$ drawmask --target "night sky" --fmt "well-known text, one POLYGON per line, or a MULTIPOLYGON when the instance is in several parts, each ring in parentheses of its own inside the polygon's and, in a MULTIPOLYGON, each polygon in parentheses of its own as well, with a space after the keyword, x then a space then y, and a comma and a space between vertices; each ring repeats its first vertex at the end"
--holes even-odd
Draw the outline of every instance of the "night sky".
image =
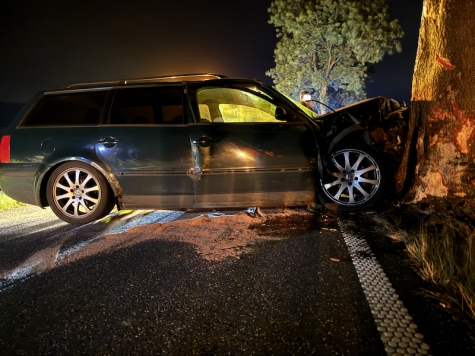
MULTIPOLYGON (((0 0, 0 102, 26 102, 39 90, 62 87, 69 83, 192 73, 210 72, 233 76, 256 78, 273 84, 264 72, 274 66, 273 55, 276 42, 274 27, 267 23, 269 17, 267 11, 271 0, 242 0, 234 1, 212 0, 201 0, 71 1, 12 1, 0 0)), ((391 16, 399 20, 406 34, 402 41, 403 53, 386 57, 376 68, 376 74, 367 88, 369 97, 382 95, 409 102, 412 76, 423 0, 388 0, 391 16)))

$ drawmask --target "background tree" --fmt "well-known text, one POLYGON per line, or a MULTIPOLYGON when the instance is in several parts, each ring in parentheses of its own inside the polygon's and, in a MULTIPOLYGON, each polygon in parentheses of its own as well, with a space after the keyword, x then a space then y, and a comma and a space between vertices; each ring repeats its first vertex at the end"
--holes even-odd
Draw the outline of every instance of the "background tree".
POLYGON ((407 145, 403 161, 397 172, 397 189, 402 192, 405 184, 413 182, 410 198, 417 202, 453 208, 459 212, 475 217, 475 163, 475 63, 474 59, 475 51, 472 42, 475 37, 475 26, 472 21, 475 16, 475 0, 458 1, 450 0, 424 0, 419 42, 413 79, 409 132, 413 145, 407 145))
MULTIPOLYGON (((270 14, 269 23, 276 27, 277 35, 280 39, 275 50, 275 68, 269 70, 266 74, 272 78, 277 89, 297 100, 300 90, 306 90, 313 93, 313 98, 326 104, 338 107, 365 97, 365 79, 368 65, 379 62, 386 53, 400 52, 401 48, 399 40, 404 33, 396 20, 390 21, 387 6, 384 0, 274 0, 268 10, 270 14)), ((325 108, 321 105, 320 112, 325 112, 325 108)))

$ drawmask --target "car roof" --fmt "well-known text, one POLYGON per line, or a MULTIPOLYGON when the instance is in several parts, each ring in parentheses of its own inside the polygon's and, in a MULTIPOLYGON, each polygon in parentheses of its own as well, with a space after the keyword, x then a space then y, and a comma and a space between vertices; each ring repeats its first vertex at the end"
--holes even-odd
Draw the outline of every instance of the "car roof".
POLYGON ((202 81, 227 78, 229 77, 222 75, 218 74, 206 73, 202 73, 200 74, 185 74, 166 76, 143 78, 126 79, 106 81, 91 82, 77 83, 67 85, 65 89, 81 88, 85 88, 101 86, 131 85, 138 84, 161 83, 175 83, 179 82, 202 81))
POLYGON ((65 87, 57 89, 49 89, 41 91, 40 94, 55 94, 79 91, 100 90, 123 87, 149 86, 164 84, 173 84, 178 85, 181 83, 186 83, 219 82, 251 82, 265 84, 258 80, 251 78, 233 78, 218 74, 205 73, 201 74, 189 74, 158 77, 146 78, 139 78, 107 81, 87 82, 70 84, 65 87))

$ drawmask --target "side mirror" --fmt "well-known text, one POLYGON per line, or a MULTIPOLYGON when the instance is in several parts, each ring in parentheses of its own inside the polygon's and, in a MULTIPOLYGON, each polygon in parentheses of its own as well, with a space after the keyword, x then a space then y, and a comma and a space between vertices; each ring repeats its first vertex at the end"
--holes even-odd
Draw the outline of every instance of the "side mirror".
POLYGON ((281 121, 286 121, 288 118, 288 116, 284 108, 280 107, 276 107, 275 112, 275 119, 281 121))

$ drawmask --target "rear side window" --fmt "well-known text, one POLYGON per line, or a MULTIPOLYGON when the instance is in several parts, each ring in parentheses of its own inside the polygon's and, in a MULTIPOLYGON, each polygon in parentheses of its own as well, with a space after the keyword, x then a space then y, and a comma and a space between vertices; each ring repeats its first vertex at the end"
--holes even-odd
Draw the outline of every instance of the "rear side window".
POLYGON ((51 95, 44 95, 32 112, 21 126, 85 126, 98 125, 103 107, 108 94, 105 90, 100 92, 85 92, 69 94, 51 95))
POLYGON ((118 89, 117 91, 110 111, 109 124, 116 125, 178 124, 183 124, 182 109, 182 88, 177 86, 171 87, 138 88, 118 89))

